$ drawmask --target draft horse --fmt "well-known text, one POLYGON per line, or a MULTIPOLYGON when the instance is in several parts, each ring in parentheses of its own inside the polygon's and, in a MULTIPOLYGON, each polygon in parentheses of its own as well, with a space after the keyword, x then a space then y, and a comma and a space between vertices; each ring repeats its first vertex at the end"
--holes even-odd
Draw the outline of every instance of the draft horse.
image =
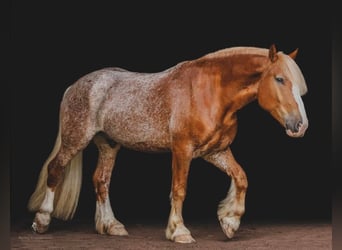
POLYGON ((283 126, 290 137, 302 137, 308 126, 308 121, 301 96, 307 92, 305 80, 300 69, 294 60, 298 49, 289 54, 278 51, 273 44, 269 49, 253 47, 234 47, 220 50, 203 56, 197 59, 182 62, 164 71, 155 73, 138 73, 119 68, 106 68, 92 72, 82 77, 69 87, 65 92, 60 105, 59 130, 54 148, 42 168, 36 188, 30 199, 28 209, 36 212, 32 227, 37 233, 44 233, 48 228, 52 216, 64 220, 73 218, 78 201, 82 176, 82 152, 92 139, 99 149, 98 163, 93 178, 96 195, 95 225, 97 233, 113 235, 128 235, 124 225, 116 219, 112 210, 109 197, 109 189, 112 171, 117 154, 121 146, 135 150, 147 152, 163 152, 168 151, 172 153, 171 209, 166 230, 166 238, 172 241, 182 243, 190 243, 195 241, 184 223, 182 212, 183 203, 186 195, 187 179, 191 160, 200 157, 214 165, 231 177, 231 184, 226 197, 219 205, 217 213, 223 232, 231 239, 239 227, 241 218, 245 210, 245 195, 248 183, 245 172, 235 160, 230 148, 237 132, 237 112, 246 105, 255 100, 283 126))

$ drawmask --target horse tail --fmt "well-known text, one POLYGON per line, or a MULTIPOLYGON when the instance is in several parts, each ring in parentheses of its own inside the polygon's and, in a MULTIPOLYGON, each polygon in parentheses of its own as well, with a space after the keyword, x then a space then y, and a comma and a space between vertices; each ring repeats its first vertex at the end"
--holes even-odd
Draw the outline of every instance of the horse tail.
MULTIPOLYGON (((80 151, 65 167, 64 177, 56 187, 55 189, 54 204, 54 209, 51 215, 56 218, 64 220, 68 220, 73 218, 78 202, 81 187, 82 179, 82 151, 80 151)), ((48 168, 49 163, 55 158, 60 149, 61 145, 61 127, 59 123, 59 128, 57 138, 53 149, 49 156, 45 162, 41 170, 35 190, 33 194, 32 194, 28 203, 28 209, 33 212, 38 211, 44 199, 47 188, 48 168)))

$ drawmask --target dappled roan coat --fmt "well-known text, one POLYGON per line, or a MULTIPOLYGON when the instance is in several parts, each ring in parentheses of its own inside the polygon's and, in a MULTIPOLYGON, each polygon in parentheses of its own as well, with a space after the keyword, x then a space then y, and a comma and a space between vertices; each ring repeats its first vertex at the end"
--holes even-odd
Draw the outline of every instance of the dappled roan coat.
POLYGON ((219 205, 218 216, 222 229, 228 238, 232 238, 239 226, 241 217, 245 210, 245 195, 248 184, 246 175, 240 165, 236 162, 230 149, 237 132, 237 111, 256 99, 260 106, 271 114, 285 129, 288 135, 294 137, 302 137, 309 126, 301 96, 307 92, 305 80, 298 66, 294 61, 297 50, 288 55, 278 52, 273 45, 268 49, 249 47, 237 47, 225 49, 209 54, 195 60, 182 62, 164 71, 156 73, 142 73, 132 72, 119 68, 107 68, 96 71, 82 77, 65 91, 60 108, 60 125, 55 147, 43 166, 36 189, 29 202, 29 209, 37 212, 32 227, 37 232, 42 233, 47 230, 52 216, 62 219, 71 219, 75 213, 81 184, 82 152, 92 139, 99 149, 99 159, 93 178, 97 198, 95 220, 97 233, 113 235, 128 235, 124 225, 116 219, 112 211, 109 199, 109 184, 116 156, 121 146, 140 151, 153 152, 172 151, 172 168, 171 209, 166 232, 167 239, 182 243, 190 243, 194 241, 189 230, 185 227, 182 215, 182 208, 186 193, 187 180, 191 159, 201 157, 232 177, 231 185, 226 198, 219 205))

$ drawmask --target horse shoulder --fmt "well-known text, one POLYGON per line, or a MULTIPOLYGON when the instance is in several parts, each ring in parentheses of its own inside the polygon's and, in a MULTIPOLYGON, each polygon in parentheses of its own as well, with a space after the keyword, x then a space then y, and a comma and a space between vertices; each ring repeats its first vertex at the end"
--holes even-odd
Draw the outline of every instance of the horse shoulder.
POLYGON ((235 138, 237 121, 235 116, 224 116, 225 109, 220 104, 219 99, 215 96, 208 96, 211 94, 199 93, 200 92, 194 93, 194 89, 185 84, 186 85, 178 88, 172 88, 173 96, 176 96, 173 105, 171 121, 170 125, 171 129, 172 141, 175 144, 182 144, 193 149, 193 156, 196 157, 208 153, 213 150, 218 150, 223 149, 230 145, 235 138))

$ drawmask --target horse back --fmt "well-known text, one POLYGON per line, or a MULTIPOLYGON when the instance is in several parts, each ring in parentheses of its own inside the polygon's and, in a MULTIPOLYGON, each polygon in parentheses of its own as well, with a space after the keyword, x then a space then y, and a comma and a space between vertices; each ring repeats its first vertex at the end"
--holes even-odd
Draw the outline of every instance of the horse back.
MULTIPOLYGON (((140 73, 128 71, 120 68, 105 68, 91 73, 81 78, 70 87, 65 93, 62 103, 62 112, 67 113, 73 110, 73 117, 78 116, 77 123, 86 125, 92 132, 104 132, 114 141, 129 148, 144 151, 164 151, 170 149, 170 136, 169 132, 170 110, 170 102, 168 78, 169 71, 154 73, 140 73)), ((63 115, 73 119, 70 114, 63 115)))

